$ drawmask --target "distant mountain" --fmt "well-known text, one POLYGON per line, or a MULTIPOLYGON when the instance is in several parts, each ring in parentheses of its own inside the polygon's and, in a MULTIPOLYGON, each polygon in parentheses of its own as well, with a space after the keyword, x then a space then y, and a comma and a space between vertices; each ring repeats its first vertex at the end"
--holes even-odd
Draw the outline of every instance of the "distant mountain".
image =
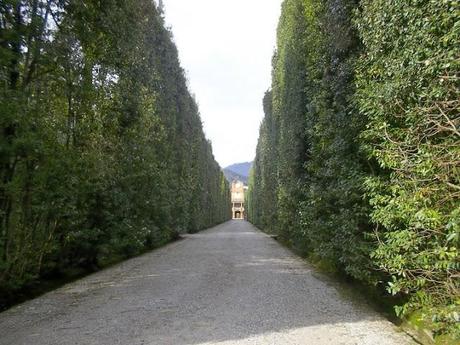
POLYGON ((229 170, 239 175, 248 177, 249 175, 249 173, 253 163, 251 162, 246 162, 242 163, 239 163, 233 164, 225 168, 227 170, 229 170))
POLYGON ((230 183, 236 180, 240 181, 247 185, 248 183, 248 178, 247 176, 243 176, 226 169, 223 169, 223 172, 228 182, 230 183))
POLYGON ((226 178, 230 183, 235 180, 237 180, 241 181, 246 184, 248 184, 248 182, 249 172, 252 166, 252 162, 246 162, 242 163, 239 163, 233 164, 223 169, 224 174, 226 178))

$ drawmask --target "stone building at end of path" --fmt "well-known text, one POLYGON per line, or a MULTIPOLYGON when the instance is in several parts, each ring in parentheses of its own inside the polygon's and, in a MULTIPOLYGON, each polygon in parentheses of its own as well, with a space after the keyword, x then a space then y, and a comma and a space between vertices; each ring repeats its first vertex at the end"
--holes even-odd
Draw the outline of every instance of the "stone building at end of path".
POLYGON ((232 213, 232 219, 246 219, 245 206, 245 194, 248 188, 243 182, 236 180, 232 181, 231 190, 232 213))

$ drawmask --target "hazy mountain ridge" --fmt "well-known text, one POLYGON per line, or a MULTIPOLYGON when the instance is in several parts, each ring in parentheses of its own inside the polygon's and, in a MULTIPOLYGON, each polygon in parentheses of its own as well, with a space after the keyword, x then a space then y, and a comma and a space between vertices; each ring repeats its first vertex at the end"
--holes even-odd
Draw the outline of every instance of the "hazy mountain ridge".
POLYGON ((235 180, 237 180, 241 181, 246 184, 248 184, 248 178, 249 177, 240 175, 232 171, 227 169, 223 169, 223 172, 225 177, 229 183, 230 183, 235 180))
POLYGON ((253 162, 244 162, 242 163, 236 163, 229 166, 223 169, 223 172, 226 178, 230 183, 235 180, 243 181, 246 185, 248 183, 248 179, 250 170, 252 166, 253 162))
POLYGON ((241 163, 236 163, 229 166, 224 169, 229 170, 240 175, 248 177, 249 176, 249 172, 252 166, 253 162, 245 162, 241 163))

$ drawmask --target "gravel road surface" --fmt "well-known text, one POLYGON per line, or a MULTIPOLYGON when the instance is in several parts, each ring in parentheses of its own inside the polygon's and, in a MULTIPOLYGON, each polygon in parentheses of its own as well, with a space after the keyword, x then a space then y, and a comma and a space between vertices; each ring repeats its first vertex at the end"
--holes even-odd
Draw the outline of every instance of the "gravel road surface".
POLYGON ((413 344, 412 340, 392 324, 363 304, 352 301, 337 290, 334 285, 321 278, 303 261, 245 221, 231 221, 195 235, 188 235, 182 240, 92 275, 20 305, 0 314, 0 345, 40 345, 101 344, 144 345, 163 344, 173 345, 198 344, 253 344, 368 345, 413 344))

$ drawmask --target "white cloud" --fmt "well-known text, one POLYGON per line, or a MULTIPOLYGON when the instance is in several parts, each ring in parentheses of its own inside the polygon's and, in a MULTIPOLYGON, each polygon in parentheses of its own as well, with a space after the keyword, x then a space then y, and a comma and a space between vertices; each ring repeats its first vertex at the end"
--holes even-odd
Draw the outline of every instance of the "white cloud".
POLYGON ((178 49, 182 67, 187 71, 191 92, 195 94, 198 101, 206 135, 212 141, 214 154, 219 163, 224 167, 236 162, 250 161, 254 158, 260 122, 263 116, 262 97, 270 85, 271 71, 271 59, 275 45, 276 28, 280 12, 281 0, 187 0, 164 0, 166 24, 171 26, 178 49))

